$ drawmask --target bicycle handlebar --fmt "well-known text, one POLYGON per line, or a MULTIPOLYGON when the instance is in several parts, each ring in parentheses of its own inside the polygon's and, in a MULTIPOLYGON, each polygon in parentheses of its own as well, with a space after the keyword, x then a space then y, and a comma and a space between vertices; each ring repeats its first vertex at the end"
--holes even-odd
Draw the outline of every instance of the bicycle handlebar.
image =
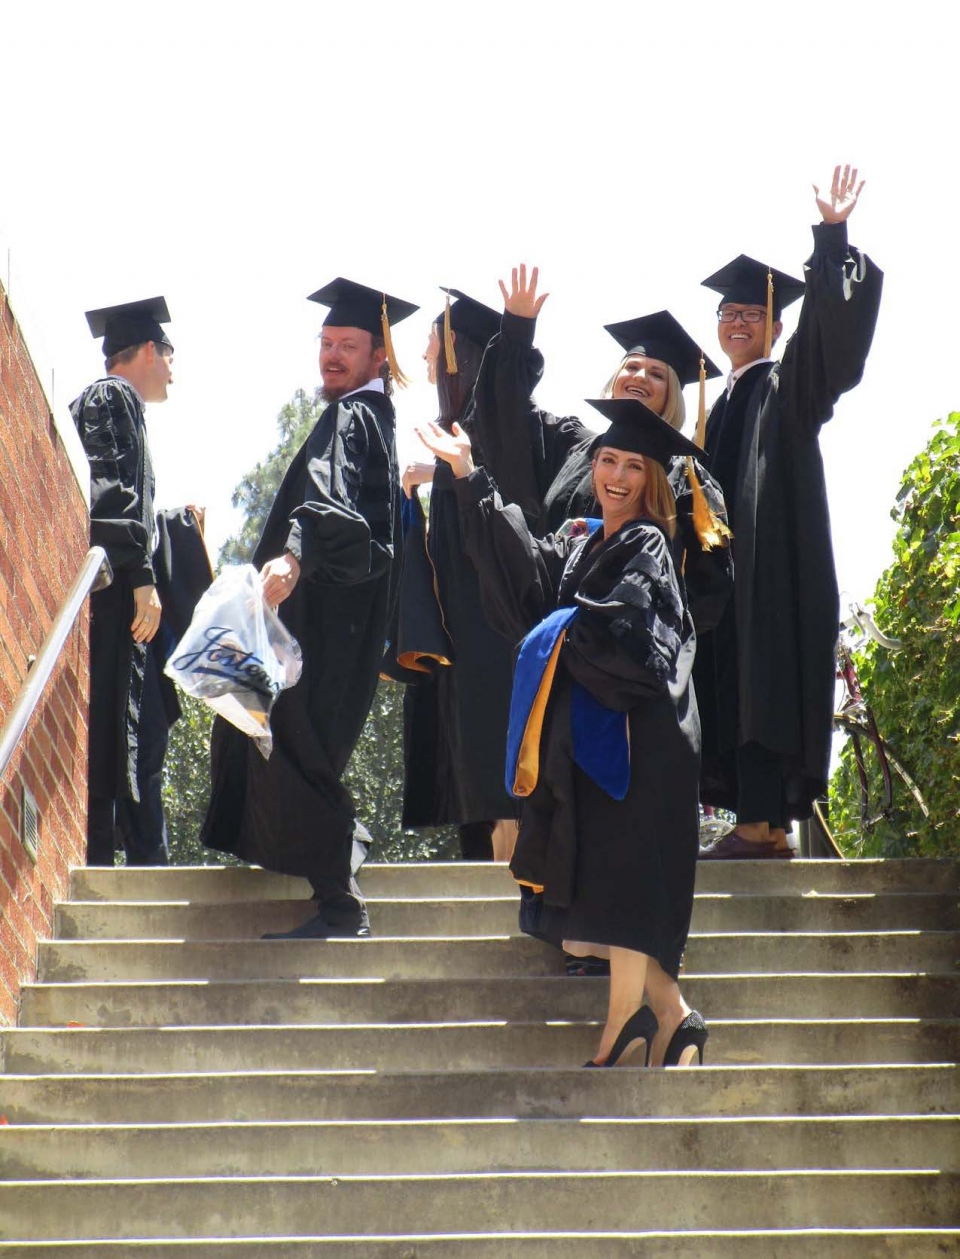
POLYGON ((868 638, 872 640, 887 650, 896 651, 902 649, 902 640, 886 636, 877 626, 871 614, 858 603, 852 602, 847 605, 848 615, 840 621, 842 628, 849 630, 857 629, 868 638))

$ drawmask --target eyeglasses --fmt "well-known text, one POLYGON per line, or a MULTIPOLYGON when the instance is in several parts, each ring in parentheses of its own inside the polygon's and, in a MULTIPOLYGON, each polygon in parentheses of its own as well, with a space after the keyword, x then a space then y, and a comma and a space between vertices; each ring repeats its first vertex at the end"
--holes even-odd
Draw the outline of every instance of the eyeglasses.
POLYGON ((758 323, 765 319, 765 309, 732 310, 727 308, 720 308, 717 313, 719 322, 724 323, 733 323, 740 319, 745 323, 752 324, 758 323))

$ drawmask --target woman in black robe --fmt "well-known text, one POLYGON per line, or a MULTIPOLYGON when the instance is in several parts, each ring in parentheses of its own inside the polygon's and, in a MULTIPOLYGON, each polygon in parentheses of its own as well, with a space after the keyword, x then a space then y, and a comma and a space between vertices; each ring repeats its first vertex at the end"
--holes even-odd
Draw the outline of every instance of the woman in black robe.
MULTIPOLYGON (((543 374, 544 358, 534 343, 537 317, 547 295, 537 295, 538 270, 534 267, 528 280, 525 264, 513 270, 510 290, 500 281, 505 307, 499 334, 488 346, 477 382, 471 418, 474 432, 484 451, 485 462, 505 502, 517 502, 536 536, 556 531, 567 520, 593 515, 597 509, 592 488, 591 446, 595 436, 577 416, 557 417, 539 407, 533 396, 543 374)), ((670 313, 663 311, 605 327, 625 352, 603 389, 602 397, 638 399, 679 431, 686 419, 682 388, 698 379, 702 359, 705 380, 719 377, 720 372, 670 313)), ((677 564, 683 575, 692 617, 699 634, 717 625, 733 589, 733 568, 726 527, 726 510, 720 485, 695 458, 693 471, 712 520, 705 528, 695 510, 698 499, 685 459, 670 459, 666 469, 677 507, 677 564)), ((702 433, 698 425, 697 444, 702 445, 702 433)))
MULTIPOLYGON (((419 671, 402 675, 408 684, 404 702, 404 827, 419 827, 455 824, 459 826, 461 853, 465 860, 509 860, 516 837, 516 803, 505 791, 503 769, 513 667, 511 646, 489 626, 484 614, 477 574, 463 550, 452 474, 448 464, 438 459, 435 464, 412 463, 404 472, 403 490, 414 502, 418 485, 433 481, 427 526, 409 536, 400 596, 402 618, 422 628, 430 611, 439 619, 446 652, 443 660, 408 660, 418 646, 416 639, 390 645, 419 671), (431 590, 407 578, 418 573, 419 556, 412 549, 425 536, 431 590), (410 599, 435 602, 435 608, 409 609, 410 599)), ((468 414, 473 388, 487 342, 499 330, 499 313, 455 290, 449 292, 457 299, 435 321, 425 357, 431 382, 437 385, 440 428, 449 433, 456 422, 471 438, 475 463, 484 462, 468 414)))
POLYGON ((684 1003, 677 982, 692 911, 698 844, 699 721, 690 680, 696 637, 673 561, 674 503, 662 464, 670 455, 689 454, 693 446, 637 400, 604 400, 593 404, 613 421, 592 451, 595 491, 603 516, 602 527, 537 540, 516 505, 504 505, 486 469, 474 470, 468 437, 456 426, 450 436, 434 425, 420 437, 452 469, 465 548, 478 571, 487 618, 514 642, 526 635, 518 662, 511 714, 510 764, 516 763, 513 791, 524 798, 518 842, 510 867, 518 881, 543 897, 539 923, 529 925, 532 934, 610 958, 611 980, 608 1016, 592 1066, 611 1066, 643 1042, 656 1063, 688 1063, 707 1039, 704 1021, 684 1003), (526 667, 540 658, 543 677, 526 667), (653 1010, 641 1003, 646 988, 653 1010))

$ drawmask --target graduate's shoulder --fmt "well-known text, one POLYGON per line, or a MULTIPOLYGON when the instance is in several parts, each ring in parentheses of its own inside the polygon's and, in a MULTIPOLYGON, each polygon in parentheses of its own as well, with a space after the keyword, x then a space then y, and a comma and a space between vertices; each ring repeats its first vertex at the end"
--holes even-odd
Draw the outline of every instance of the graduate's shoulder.
POLYGON ((86 387, 70 405, 71 410, 75 415, 80 410, 93 406, 120 407, 129 411, 141 410, 141 401, 135 388, 123 377, 108 375, 98 379, 86 387))

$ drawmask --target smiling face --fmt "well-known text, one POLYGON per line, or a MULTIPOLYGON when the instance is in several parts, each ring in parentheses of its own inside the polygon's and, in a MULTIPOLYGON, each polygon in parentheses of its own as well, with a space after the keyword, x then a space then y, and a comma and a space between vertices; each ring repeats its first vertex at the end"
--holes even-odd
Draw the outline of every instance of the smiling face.
POLYGON ((436 323, 431 326, 427 347, 422 356, 427 366, 427 377, 429 383, 435 385, 437 381, 437 365, 440 348, 440 340, 436 323))
MULTIPOLYGON (((721 304, 719 311, 718 339, 734 370, 763 357, 766 311, 764 306, 730 302, 721 304)), ((782 330, 782 323, 778 320, 773 323, 773 342, 777 340, 782 330)))
POLYGON ((669 388, 667 363, 638 353, 629 355, 622 364, 614 380, 612 394, 613 399, 630 398, 641 401, 658 415, 663 414, 667 401, 669 388))
POLYGON ((348 393, 361 388, 377 377, 386 356, 385 348, 374 349, 370 332, 356 328, 331 326, 323 328, 320 338, 319 366, 323 384, 323 395, 326 401, 334 401, 348 393))
POLYGON ((605 533, 609 535, 627 521, 635 519, 643 513, 641 509, 647 478, 646 461, 643 455, 610 447, 600 447, 593 462, 593 478, 595 495, 602 512, 605 533))

